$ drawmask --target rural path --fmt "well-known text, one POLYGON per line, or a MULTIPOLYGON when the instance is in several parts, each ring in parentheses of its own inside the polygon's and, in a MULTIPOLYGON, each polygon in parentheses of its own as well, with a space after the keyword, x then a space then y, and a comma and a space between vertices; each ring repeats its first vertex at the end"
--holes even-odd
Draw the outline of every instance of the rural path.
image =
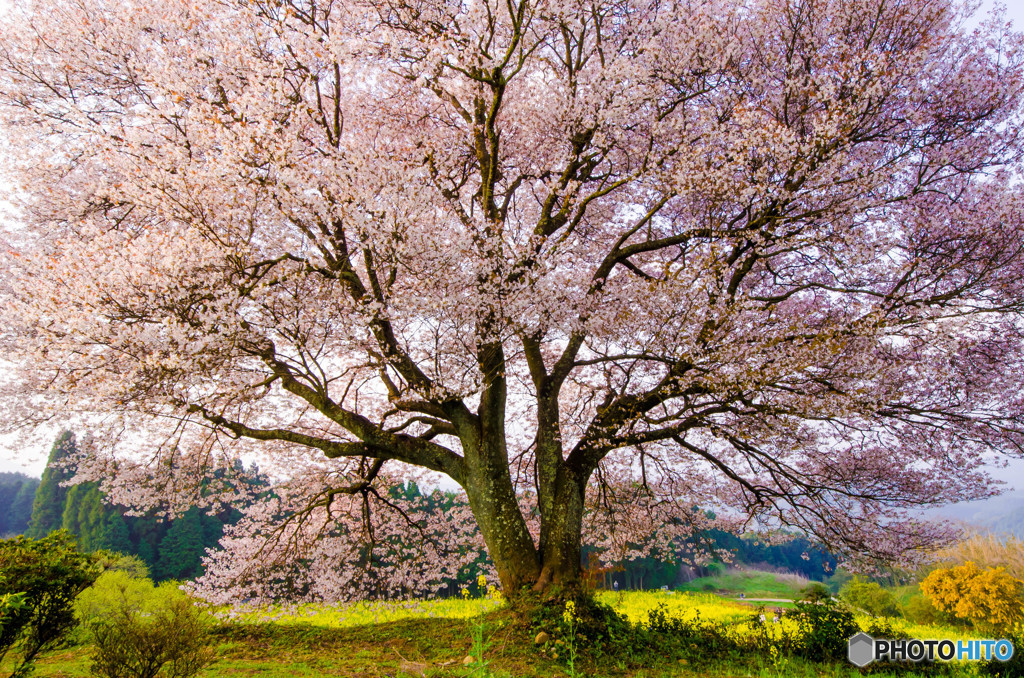
POLYGON ((767 598, 748 598, 733 598, 731 599, 739 601, 762 602, 793 602, 793 599, 767 598))

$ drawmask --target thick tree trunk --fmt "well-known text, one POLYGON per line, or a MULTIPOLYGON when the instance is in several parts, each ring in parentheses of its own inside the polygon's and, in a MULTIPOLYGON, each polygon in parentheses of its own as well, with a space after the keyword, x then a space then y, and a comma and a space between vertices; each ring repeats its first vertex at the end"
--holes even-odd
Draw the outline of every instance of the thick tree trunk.
POLYGON ((540 542, 541 572, 533 587, 535 591, 542 592, 553 586, 563 589, 579 589, 582 579, 581 546, 585 483, 565 471, 563 467, 558 471, 551 511, 542 515, 540 542))
POLYGON ((503 590, 510 599, 528 590, 544 595, 550 591, 564 591, 575 593, 580 587, 582 579, 581 554, 581 541, 583 506, 583 484, 565 473, 559 479, 552 508, 541 516, 541 548, 535 545, 519 507, 506 467, 503 472, 486 473, 470 472, 466 485, 470 505, 478 522, 490 555, 496 567, 503 590))
POLYGON ((525 588, 532 587, 540 574, 540 561, 534 543, 518 505, 511 482, 506 471, 503 478, 500 474, 486 474, 481 478, 471 472, 466 485, 470 506, 477 521, 491 557, 496 566, 503 591, 512 598, 525 588))
POLYGON ((466 465, 466 476, 463 484, 506 596, 513 600, 526 590, 543 594, 558 589, 576 595, 581 581, 581 541, 584 491, 586 478, 571 472, 563 460, 558 433, 556 401, 552 400, 543 410, 548 415, 538 447, 539 507, 541 518, 540 544, 535 544, 519 506, 510 474, 504 426, 506 394, 504 374, 504 353, 500 343, 482 345, 479 350, 479 358, 486 385, 482 393, 478 414, 458 413, 455 422, 463 448, 466 465))

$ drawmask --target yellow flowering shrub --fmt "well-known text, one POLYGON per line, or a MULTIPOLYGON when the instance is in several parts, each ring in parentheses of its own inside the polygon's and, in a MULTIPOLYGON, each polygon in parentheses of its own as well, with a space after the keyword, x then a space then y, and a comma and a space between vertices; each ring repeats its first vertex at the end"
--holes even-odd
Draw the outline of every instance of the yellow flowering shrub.
POLYGON ((1024 582, 1012 576, 1002 567, 992 567, 982 570, 973 562, 968 562, 963 565, 935 570, 921 582, 920 588, 936 607, 972 623, 980 629, 1001 631, 1012 628, 1015 624, 1024 622, 1024 582))

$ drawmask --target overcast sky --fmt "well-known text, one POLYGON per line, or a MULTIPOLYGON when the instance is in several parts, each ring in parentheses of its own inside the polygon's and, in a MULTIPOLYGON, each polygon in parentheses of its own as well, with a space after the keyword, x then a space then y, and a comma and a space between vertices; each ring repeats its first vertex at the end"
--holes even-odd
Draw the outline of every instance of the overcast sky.
MULTIPOLYGON (((26 449, 24 445, 14 443, 11 439, 0 436, 0 471, 19 471, 38 476, 44 467, 50 445, 58 433, 55 431, 42 433, 26 449)), ((1000 469, 994 475, 1011 486, 1024 491, 1024 461, 1015 459, 1007 470, 1000 469)), ((1007 16, 1018 30, 1024 30, 1024 1, 1018 0, 1018 2, 1005 5, 1007 16)), ((991 0, 986 0, 982 4, 982 14, 998 4, 991 0)), ((0 0, 0 13, 4 12, 9 3, 5 0, 0 0)))

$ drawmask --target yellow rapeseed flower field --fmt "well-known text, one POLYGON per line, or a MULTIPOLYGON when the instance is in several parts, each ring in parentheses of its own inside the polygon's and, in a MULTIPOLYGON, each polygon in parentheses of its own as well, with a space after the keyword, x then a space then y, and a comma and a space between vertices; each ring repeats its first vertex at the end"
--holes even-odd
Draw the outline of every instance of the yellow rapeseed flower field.
POLYGON ((419 600, 376 602, 362 602, 346 604, 309 604, 269 608, 246 612, 240 615, 241 620, 254 622, 273 621, 279 624, 308 624, 330 628, 344 628, 374 624, 389 623, 406 619, 429 618, 471 619, 504 605, 504 601, 498 598, 471 598, 459 597, 441 600, 419 600))
MULTIPOLYGON (((490 585, 487 596, 479 597, 462 596, 440 600, 422 600, 286 606, 249 611, 238 616, 245 621, 274 621, 279 624, 308 624, 331 628, 343 628, 421 618, 469 619, 499 608, 506 603, 500 594, 490 585)), ((711 594, 703 593, 676 593, 661 591, 638 591, 622 592, 600 591, 596 596, 598 601, 608 605, 632 622, 646 625, 650 612, 662 606, 666 618, 706 624, 722 625, 729 636, 737 639, 765 633, 778 639, 784 631, 794 635, 798 629, 795 621, 783 615, 776 623, 771 607, 764 611, 764 619, 759 619, 759 609, 711 594)), ((905 620, 887 620, 892 626, 904 630, 910 637, 962 639, 980 637, 975 633, 947 627, 915 625, 905 620)), ((856 620, 863 629, 872 621, 870 617, 858 615, 856 620)))

